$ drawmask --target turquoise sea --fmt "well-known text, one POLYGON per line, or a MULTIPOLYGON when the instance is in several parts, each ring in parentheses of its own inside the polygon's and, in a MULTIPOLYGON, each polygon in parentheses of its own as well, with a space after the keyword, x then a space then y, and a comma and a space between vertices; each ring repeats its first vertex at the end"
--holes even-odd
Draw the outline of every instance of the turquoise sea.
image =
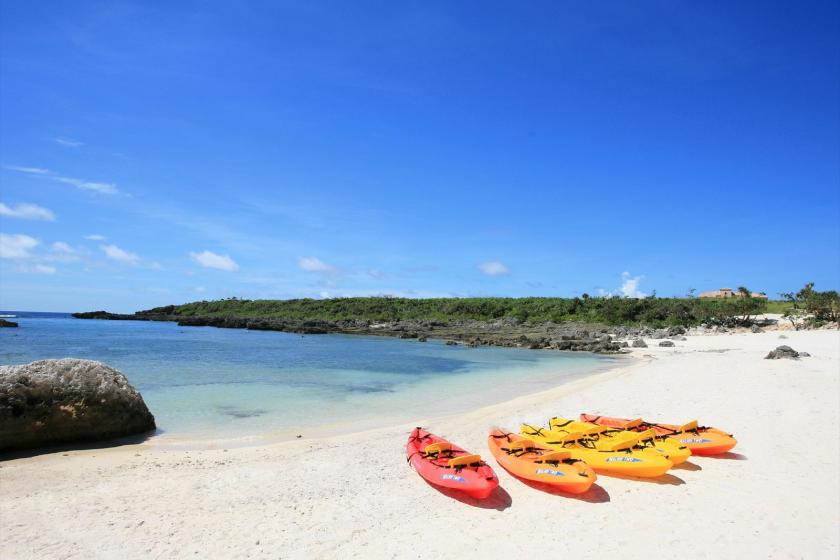
POLYGON ((391 338, 341 335, 308 335, 202 327, 180 327, 173 323, 130 321, 77 320, 66 314, 0 312, 15 315, 20 328, 0 328, 0 364, 20 364, 44 358, 76 357, 102 361, 122 371, 142 395, 155 416, 161 437, 182 436, 193 438, 238 438, 269 434, 293 434, 309 427, 329 425, 340 431, 373 426, 385 422, 403 422, 463 411, 548 388, 606 367, 616 359, 597 355, 488 347, 468 348, 431 340, 425 343, 391 338))

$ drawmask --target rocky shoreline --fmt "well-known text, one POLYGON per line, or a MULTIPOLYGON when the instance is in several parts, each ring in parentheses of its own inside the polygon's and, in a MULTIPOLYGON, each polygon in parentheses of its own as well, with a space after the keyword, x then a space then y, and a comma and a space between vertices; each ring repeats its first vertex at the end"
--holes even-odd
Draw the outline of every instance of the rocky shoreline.
POLYGON ((135 314, 114 314, 103 311, 73 313, 74 317, 82 319, 163 321, 175 322, 180 326, 204 326, 285 332, 303 334, 344 334, 389 336, 423 342, 431 338, 444 340, 451 344, 461 344, 469 347, 486 346, 519 347, 533 349, 548 349, 566 351, 584 351, 606 354, 626 353, 631 346, 638 348, 642 338, 663 339, 679 339, 687 330, 680 326, 661 329, 646 327, 611 326, 583 323, 528 323, 509 318, 492 321, 464 321, 446 322, 409 320, 405 321, 375 322, 360 320, 296 320, 269 318, 217 317, 197 317, 139 312, 135 314))

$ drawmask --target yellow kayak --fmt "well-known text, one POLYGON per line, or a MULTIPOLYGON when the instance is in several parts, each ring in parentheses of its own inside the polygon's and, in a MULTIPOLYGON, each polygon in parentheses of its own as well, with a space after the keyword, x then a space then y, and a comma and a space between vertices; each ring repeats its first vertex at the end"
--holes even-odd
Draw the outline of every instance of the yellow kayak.
POLYGON ((672 462, 666 457, 652 449, 634 449, 639 439, 629 439, 621 441, 597 441, 584 432, 565 433, 524 424, 520 428, 521 434, 550 449, 570 451, 571 458, 584 461, 598 473, 621 476, 644 477, 657 477, 666 473, 672 466, 672 462))
POLYGON ((636 449, 652 449, 669 459, 674 466, 684 463, 692 454, 691 450, 685 445, 671 438, 659 435, 652 429, 638 432, 603 426, 588 422, 577 421, 559 417, 555 417, 548 422, 551 430, 565 433, 582 432, 590 436, 597 441, 624 441, 632 439, 638 440, 635 446, 636 449))

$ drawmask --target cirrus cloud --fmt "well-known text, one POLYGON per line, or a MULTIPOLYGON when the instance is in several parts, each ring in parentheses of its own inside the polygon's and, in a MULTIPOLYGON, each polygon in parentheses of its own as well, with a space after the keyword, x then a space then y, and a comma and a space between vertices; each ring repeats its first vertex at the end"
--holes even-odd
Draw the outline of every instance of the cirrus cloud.
POLYGON ((239 266, 232 258, 227 255, 220 255, 205 249, 202 253, 190 252, 191 259, 202 267, 222 270, 230 272, 234 272, 239 270, 239 266))
POLYGON ((117 194, 120 193, 115 184, 100 182, 90 181, 61 175, 48 169, 35 167, 15 166, 3 166, 7 169, 30 175, 44 177, 59 183, 68 184, 80 189, 92 191, 101 194, 117 194))
POLYGON ((83 146, 84 144, 83 142, 69 138, 60 137, 56 137, 52 139, 53 142, 62 146, 67 147, 74 148, 83 146))
POLYGON ((0 216, 23 219, 50 221, 55 221, 55 214, 49 209, 30 203, 20 203, 13 206, 8 206, 0 201, 0 216))

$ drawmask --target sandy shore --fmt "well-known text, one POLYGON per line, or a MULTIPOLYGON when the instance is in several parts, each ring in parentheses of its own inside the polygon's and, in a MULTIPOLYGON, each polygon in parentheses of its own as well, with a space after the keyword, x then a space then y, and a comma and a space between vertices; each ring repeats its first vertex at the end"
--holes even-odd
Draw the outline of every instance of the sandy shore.
POLYGON ((622 367, 547 391, 456 416, 428 419, 353 435, 229 449, 185 449, 149 441, 136 445, 43 455, 0 462, 0 556, 4 558, 379 558, 522 557, 528 554, 590 558, 684 557, 837 558, 840 553, 840 417, 840 334, 836 331, 786 332, 787 340, 779 340, 779 332, 691 337, 674 348, 652 348, 635 352, 639 358, 622 367), (734 452, 722 458, 696 458, 654 482, 601 476, 592 491, 579 497, 552 494, 524 484, 497 468, 503 489, 484 502, 456 499, 424 483, 405 463, 403 445, 413 424, 425 426, 487 457, 486 429, 493 424, 515 429, 521 421, 541 422, 553 415, 572 415, 583 411, 678 421, 694 419, 732 431, 740 441, 734 452), (781 343, 813 355, 797 361, 763 359, 765 353, 781 343))

